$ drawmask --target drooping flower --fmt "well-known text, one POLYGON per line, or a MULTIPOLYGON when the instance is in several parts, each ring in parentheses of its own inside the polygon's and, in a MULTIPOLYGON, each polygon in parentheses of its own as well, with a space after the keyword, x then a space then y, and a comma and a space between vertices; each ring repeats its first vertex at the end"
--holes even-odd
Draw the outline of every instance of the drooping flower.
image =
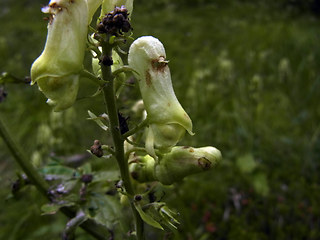
POLYGON ((146 147, 149 154, 155 157, 154 146, 164 149, 174 146, 184 135, 186 130, 192 135, 192 124, 191 120, 176 98, 172 85, 171 76, 164 47, 159 40, 151 36, 143 36, 134 41, 129 50, 128 60, 130 67, 135 70, 134 74, 138 81, 142 97, 147 114, 149 125, 146 132, 146 147))
POLYGON ((79 73, 83 67, 82 65, 86 47, 86 42, 88 23, 92 16, 89 16, 87 0, 51 0, 48 6, 43 8, 43 12, 50 14, 48 26, 48 33, 45 47, 42 53, 33 64, 31 68, 31 74, 32 84, 37 83, 40 90, 45 94, 48 99, 48 103, 54 105, 54 111, 60 111, 69 108, 74 102, 77 95, 79 83, 79 73))

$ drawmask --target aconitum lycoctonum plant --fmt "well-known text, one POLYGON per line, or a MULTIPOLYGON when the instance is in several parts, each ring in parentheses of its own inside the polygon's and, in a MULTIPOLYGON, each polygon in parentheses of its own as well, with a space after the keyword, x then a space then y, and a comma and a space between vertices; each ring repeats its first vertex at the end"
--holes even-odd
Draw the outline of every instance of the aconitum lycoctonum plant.
POLYGON ((193 135, 192 120, 177 98, 173 89, 171 76, 164 46, 158 39, 152 36, 142 36, 134 40, 130 21, 133 9, 133 0, 51 0, 47 6, 42 8, 48 19, 48 33, 43 52, 33 63, 31 69, 31 85, 36 84, 41 92, 48 98, 47 103, 53 106, 53 111, 64 111, 75 104, 82 104, 77 99, 78 89, 82 81, 88 81, 97 87, 96 93, 87 100, 100 97, 104 99, 105 112, 93 113, 88 109, 89 119, 98 124, 111 140, 108 145, 97 139, 92 139, 93 146, 83 146, 84 150, 89 148, 94 158, 99 158, 106 162, 113 158, 119 170, 116 174, 108 169, 97 170, 93 171, 89 162, 84 165, 79 164, 72 169, 60 162, 56 169, 51 165, 49 171, 46 165, 39 171, 28 171, 34 166, 28 165, 23 168, 36 186, 47 191, 43 191, 50 201, 42 207, 43 214, 53 214, 60 210, 71 219, 63 231, 63 239, 73 239, 76 230, 79 226, 98 239, 107 239, 111 236, 121 239, 134 236, 138 239, 145 239, 144 223, 166 231, 172 231, 179 227, 179 218, 176 212, 169 207, 162 198, 153 197, 166 186, 179 183, 187 176, 212 169, 221 159, 221 152, 212 146, 199 147, 183 146, 178 145, 186 133, 193 135), (135 104, 127 106, 128 102, 121 102, 123 89, 129 88, 128 79, 133 77, 140 91, 139 112, 135 104), (128 124, 127 119, 119 110, 123 108, 132 109, 131 114, 138 114, 141 121, 128 124), (54 181, 44 184, 40 181, 53 169, 55 170, 54 181), (129 220, 123 212, 128 206, 131 210, 133 221, 129 220), (84 56, 89 56, 92 66, 84 67, 84 56), (114 192, 116 188, 116 194, 104 194, 114 192))

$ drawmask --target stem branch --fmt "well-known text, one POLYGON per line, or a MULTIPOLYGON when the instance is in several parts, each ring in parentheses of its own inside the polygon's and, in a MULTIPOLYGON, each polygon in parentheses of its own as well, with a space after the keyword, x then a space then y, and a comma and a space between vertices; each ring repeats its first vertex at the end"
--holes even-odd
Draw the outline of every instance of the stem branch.
POLYGON ((143 121, 134 128, 130 130, 124 134, 123 133, 123 137, 124 139, 134 134, 144 127, 148 124, 148 119, 146 119, 143 121))
POLYGON ((14 140, 12 139, 10 134, 9 134, 1 120, 0 121, 0 135, 9 149, 14 158, 19 165, 26 174, 31 181, 36 187, 43 195, 47 196, 47 190, 49 186, 42 177, 33 166, 29 160, 27 159, 14 140))
POLYGON ((84 69, 80 72, 80 74, 81 76, 86 78, 94 82, 96 85, 101 86, 102 86, 103 82, 101 82, 101 79, 100 79, 90 72, 84 69))

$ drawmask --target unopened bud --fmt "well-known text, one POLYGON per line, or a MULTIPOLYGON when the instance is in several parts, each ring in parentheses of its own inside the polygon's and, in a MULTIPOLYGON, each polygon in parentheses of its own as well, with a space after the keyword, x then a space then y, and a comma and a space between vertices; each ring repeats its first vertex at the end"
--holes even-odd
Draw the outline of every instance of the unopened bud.
POLYGON ((177 146, 172 148, 171 152, 164 154, 157 163, 153 158, 148 155, 135 157, 136 159, 130 165, 130 171, 135 173, 137 177, 136 180, 140 182, 158 181, 165 185, 169 185, 175 182, 181 181, 183 178, 192 174, 203 172, 213 168, 221 159, 221 154, 219 150, 213 147, 204 147, 200 148, 186 147, 177 146))
POLYGON ((101 145, 99 141, 100 140, 95 140, 93 145, 92 145, 90 149, 91 153, 99 158, 103 156, 103 150, 101 145))
POLYGON ((91 174, 85 174, 81 176, 81 181, 86 184, 90 183, 91 181, 92 183, 93 175, 91 174))
POLYGON ((142 196, 139 194, 138 194, 134 196, 134 200, 137 201, 141 201, 142 200, 142 196))

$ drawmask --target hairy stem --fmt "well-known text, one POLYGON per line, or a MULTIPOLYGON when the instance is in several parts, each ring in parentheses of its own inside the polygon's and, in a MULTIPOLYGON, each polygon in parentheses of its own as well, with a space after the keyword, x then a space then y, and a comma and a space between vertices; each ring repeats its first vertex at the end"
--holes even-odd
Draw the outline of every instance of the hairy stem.
MULTIPOLYGON (((111 70, 111 66, 107 66, 103 64, 101 64, 102 77, 107 83, 103 89, 104 97, 110 124, 110 129, 114 144, 115 152, 115 156, 120 169, 121 177, 124 183, 125 188, 127 193, 132 196, 135 194, 132 185, 130 178, 127 159, 125 158, 124 149, 124 141, 120 131, 117 106, 116 105, 116 100, 115 96, 113 82, 114 84, 114 77, 111 70)), ((135 219, 137 239, 139 240, 144 239, 143 234, 143 222, 139 214, 131 201, 131 206, 135 219)), ((112 47, 106 42, 102 47, 102 56, 109 57, 111 58, 112 54, 112 47)))

